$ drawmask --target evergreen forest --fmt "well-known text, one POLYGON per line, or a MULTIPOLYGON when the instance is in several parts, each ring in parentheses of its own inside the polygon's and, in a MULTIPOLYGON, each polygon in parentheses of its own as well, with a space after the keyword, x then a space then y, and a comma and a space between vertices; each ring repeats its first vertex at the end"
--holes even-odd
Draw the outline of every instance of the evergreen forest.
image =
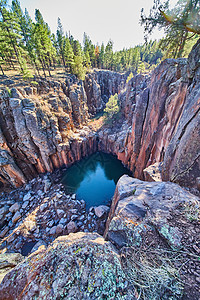
MULTIPOLYGON (((153 41, 147 38, 145 44, 118 51, 113 51, 113 43, 110 39, 107 44, 94 44, 88 35, 84 32, 83 41, 76 40, 70 32, 65 32, 62 25, 60 18, 58 18, 56 34, 52 33, 50 28, 44 19, 39 9, 35 9, 35 20, 32 20, 27 10, 23 11, 18 0, 13 0, 11 6, 8 6, 7 0, 0 0, 0 64, 1 74, 6 75, 6 70, 13 70, 20 71, 24 78, 31 78, 33 75, 46 77, 52 75, 52 72, 61 67, 64 72, 74 74, 80 79, 84 80, 86 74, 91 68, 106 69, 119 72, 148 73, 152 71, 163 59, 168 58, 186 57, 197 40, 198 36, 198 32, 182 29, 176 26, 175 22, 166 21, 167 17, 162 12, 168 9, 166 0, 164 8, 160 1, 154 1, 158 4, 152 8, 148 17, 142 9, 141 13, 141 18, 140 22, 144 27, 145 34, 146 38, 156 26, 160 27, 165 26, 165 38, 158 41, 153 41)), ((179 0, 174 14, 179 15, 179 24, 180 22, 180 14, 188 1, 184 0, 179 0)), ((197 0, 197 10, 199 5, 197 0)))

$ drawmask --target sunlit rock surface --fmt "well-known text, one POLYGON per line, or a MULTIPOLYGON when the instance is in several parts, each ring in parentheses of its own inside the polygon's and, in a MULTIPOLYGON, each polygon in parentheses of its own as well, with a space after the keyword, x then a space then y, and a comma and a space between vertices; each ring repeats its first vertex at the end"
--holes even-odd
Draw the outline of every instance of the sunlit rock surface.
POLYGON ((136 299, 133 295, 134 289, 131 291, 124 272, 122 268, 119 255, 110 242, 106 242, 99 234, 80 233, 82 232, 57 238, 46 250, 42 247, 28 257, 12 271, 7 274, 0 287, 0 299, 8 300, 23 299, 92 299, 136 299))

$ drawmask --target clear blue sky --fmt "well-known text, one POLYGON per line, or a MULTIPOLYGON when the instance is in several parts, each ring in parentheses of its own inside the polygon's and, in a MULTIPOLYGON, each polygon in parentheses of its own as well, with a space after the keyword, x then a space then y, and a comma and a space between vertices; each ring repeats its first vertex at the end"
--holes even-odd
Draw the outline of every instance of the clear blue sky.
MULTIPOLYGON (((75 0, 20 0, 21 6, 23 10, 27 8, 31 17, 34 18, 35 10, 37 7, 41 12, 44 19, 50 27, 51 31, 55 33, 57 26, 57 18, 60 17, 64 31, 70 31, 73 36, 81 42, 83 41, 83 33, 86 32, 94 43, 101 42, 107 43, 110 38, 114 43, 114 50, 119 50, 140 44, 144 42, 143 33, 143 28, 139 25, 140 13, 142 7, 144 7, 147 13, 153 4, 153 0, 75 0)), ((153 39, 161 37, 162 33, 157 31, 152 37, 153 39)))

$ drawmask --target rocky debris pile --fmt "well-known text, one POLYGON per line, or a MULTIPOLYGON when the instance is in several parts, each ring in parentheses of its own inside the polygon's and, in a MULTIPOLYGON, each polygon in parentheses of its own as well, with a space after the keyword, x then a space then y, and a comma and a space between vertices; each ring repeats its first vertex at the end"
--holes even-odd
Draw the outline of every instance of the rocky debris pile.
POLYGON ((51 180, 51 175, 49 174, 34 179, 25 186, 13 191, 9 194, 1 193, 0 212, 0 239, 0 249, 7 248, 8 251, 13 251, 22 253, 23 255, 27 255, 33 247, 37 248, 40 244, 47 245, 56 237, 78 231, 89 232, 97 232, 103 234, 105 229, 105 225, 109 210, 108 206, 91 207, 87 212, 85 208, 85 201, 76 199, 76 194, 66 195, 62 184, 54 184, 51 180))
POLYGON ((146 182, 124 175, 119 180, 117 184, 115 193, 109 215, 104 236, 116 246, 124 256, 135 257, 135 261, 142 261, 147 256, 157 251, 157 256, 151 257, 152 262, 165 256, 169 258, 169 262, 177 269, 182 271, 178 274, 185 285, 185 291, 186 295, 191 297, 183 299, 199 299, 200 295, 199 285, 200 265, 200 199, 174 183, 166 182, 146 182), (189 286, 193 288, 193 293, 188 288, 189 286), (169 257, 173 255, 173 260, 169 257))
POLYGON ((77 233, 57 238, 46 250, 42 247, 27 258, 12 271, 7 274, 0 287, 0 299, 8 300, 22 299, 32 299, 36 298, 43 299, 122 299, 136 299, 134 296, 134 287, 131 288, 122 269, 119 255, 110 242, 106 242, 102 237, 94 233, 77 233))
MULTIPOLYGON (((125 175, 119 179, 110 211, 108 207, 102 206, 91 208, 88 214, 83 209, 80 216, 81 202, 77 200, 75 195, 62 195, 63 191, 58 189, 59 185, 54 185, 53 190, 49 187, 49 197, 48 201, 39 202, 35 210, 34 206, 32 213, 36 210, 41 215, 36 220, 36 228, 24 218, 22 224, 17 229, 22 237, 29 233, 30 241, 38 241, 31 246, 31 254, 6 275, 0 287, 0 298, 4 295, 3 299, 17 299, 20 294, 21 299, 46 298, 51 299, 64 297, 79 299, 138 299, 138 297, 153 299, 158 296, 163 299, 199 299, 200 245, 199 241, 200 233, 200 199, 174 183, 167 182, 144 182, 125 175), (89 231, 89 225, 105 217, 109 213, 104 236, 108 241, 96 233, 82 232, 82 227, 78 225, 81 219, 85 231, 89 231), (50 212, 52 216, 47 218, 45 225, 41 222, 50 212), (86 224, 80 217, 87 217, 86 224), (64 219, 68 219, 66 223, 62 223, 64 219), (92 216, 89 224, 87 219, 92 216), (65 200, 65 207, 61 201, 65 200)), ((30 191, 27 189, 23 197, 26 202, 30 191)), ((11 210, 15 213, 18 206, 14 204, 11 210)), ((2 253, 2 259, 6 260, 7 253, 2 253)), ((90 231, 96 231, 92 227, 90 231)))

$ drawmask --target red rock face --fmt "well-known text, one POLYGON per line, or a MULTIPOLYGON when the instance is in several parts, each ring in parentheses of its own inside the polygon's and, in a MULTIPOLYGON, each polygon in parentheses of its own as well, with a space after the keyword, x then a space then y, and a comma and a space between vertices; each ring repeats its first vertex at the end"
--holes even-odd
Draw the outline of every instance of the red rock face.
POLYGON ((143 170, 153 164, 163 161, 162 180, 170 180, 188 186, 196 187, 196 178, 200 176, 200 41, 197 42, 188 59, 168 59, 162 62, 154 71, 150 78, 138 74, 126 84, 126 76, 114 72, 103 70, 95 71, 87 76, 84 84, 71 75, 63 82, 40 81, 37 88, 28 87, 24 88, 14 86, 11 90, 11 96, 4 90, 0 98, 0 181, 5 185, 6 183, 17 186, 34 177, 39 173, 52 172, 55 168, 59 168, 63 165, 69 166, 74 162, 98 150, 113 153, 130 169, 137 178, 144 179, 143 170), (108 128, 102 127, 101 131, 95 132, 87 127, 89 114, 95 114, 103 109, 110 96, 117 92, 121 109, 121 116, 117 126, 108 128))
POLYGON ((173 133, 176 129, 176 125, 179 121, 179 118, 181 114, 187 88, 187 83, 182 82, 177 77, 177 62, 174 60, 166 60, 154 71, 148 91, 146 89, 141 96, 136 107, 135 116, 133 117, 132 136, 133 144, 135 147, 134 155, 130 156, 130 166, 134 169, 134 173, 136 177, 143 179, 143 169, 148 166, 163 159, 165 150, 167 147, 173 133))
POLYGON ((133 175, 138 178, 144 179, 143 169, 157 162, 163 162, 162 179, 168 181, 168 180, 176 182, 182 185, 196 187, 196 179, 200 173, 200 107, 200 69, 197 57, 200 57, 200 43, 199 41, 192 51, 188 59, 177 59, 179 60, 168 59, 164 61, 156 68, 151 77, 151 81, 145 90, 140 93, 135 105, 132 121, 132 129, 126 138, 124 150, 119 155, 123 162, 133 171, 133 175))

